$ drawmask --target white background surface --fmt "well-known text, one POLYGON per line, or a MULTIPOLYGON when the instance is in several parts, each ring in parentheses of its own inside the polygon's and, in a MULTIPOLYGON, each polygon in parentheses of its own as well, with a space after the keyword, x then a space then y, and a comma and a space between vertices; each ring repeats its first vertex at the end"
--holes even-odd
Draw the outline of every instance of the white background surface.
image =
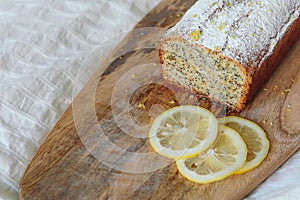
MULTIPOLYGON (((129 31, 147 12, 161 0, 92 0, 88 1, 80 0, 20 0, 16 1, 0 0, 0 98, 0 199, 17 199, 20 180, 28 163, 43 140, 72 100, 72 87, 83 87, 75 82, 78 71, 91 51, 112 35, 125 31, 129 31)), ((257 199, 300 199, 300 154, 299 152, 247 198, 248 200, 257 199)), ((87 78, 97 69, 91 66, 86 66, 87 78)), ((116 44, 111 44, 104 54, 108 54, 116 44)))

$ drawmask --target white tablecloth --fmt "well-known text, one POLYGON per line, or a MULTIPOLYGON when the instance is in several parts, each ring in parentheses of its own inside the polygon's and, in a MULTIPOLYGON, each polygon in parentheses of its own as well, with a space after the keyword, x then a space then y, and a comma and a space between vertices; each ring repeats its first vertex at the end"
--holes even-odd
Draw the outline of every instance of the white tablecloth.
MULTIPOLYGON (((94 66, 84 66, 88 73, 84 80, 79 84, 75 81, 78 71, 82 68, 82 64, 94 48, 113 35, 121 32, 130 30, 150 9, 160 2, 160 0, 92 0, 88 1, 82 0, 18 0, 12 1, 0 0, 0 38, 1 42, 0 51, 0 163, 0 199, 17 199, 20 180, 27 165, 37 149, 72 100, 72 90, 75 86, 81 88, 86 80, 97 70, 94 66)), ((300 176, 300 154, 299 152, 246 199, 300 199, 300 188, 299 184, 300 176)), ((112 43, 104 54, 108 54, 117 43, 112 43)))

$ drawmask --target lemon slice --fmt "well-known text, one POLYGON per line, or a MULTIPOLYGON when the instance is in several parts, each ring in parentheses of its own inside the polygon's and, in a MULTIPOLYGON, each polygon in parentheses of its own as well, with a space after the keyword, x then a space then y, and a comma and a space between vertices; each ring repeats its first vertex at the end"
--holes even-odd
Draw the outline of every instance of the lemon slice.
POLYGON ((246 160, 247 154, 247 149, 246 145, 240 135, 234 130, 224 126, 220 126, 218 136, 215 142, 209 149, 195 157, 185 159, 181 159, 176 161, 177 167, 179 171, 183 176, 192 181, 200 183, 208 183, 220 180, 225 178, 233 174, 237 170, 243 166, 246 160))
POLYGON ((268 153, 269 149, 269 142, 263 129, 255 123, 251 121, 241 118, 233 116, 228 116, 230 117, 226 117, 218 119, 219 123, 223 124, 233 129, 239 133, 245 142, 247 146, 248 151, 247 158, 245 165, 240 169, 235 173, 238 174, 244 173, 256 167, 264 160, 268 153))
POLYGON ((180 106, 172 108, 164 112, 155 118, 150 129, 149 136, 150 143, 154 150, 161 155, 170 158, 174 159, 185 158, 190 157, 196 155, 200 152, 204 151, 213 143, 217 136, 218 122, 214 115, 209 111, 203 108, 196 106, 190 106, 180 106))

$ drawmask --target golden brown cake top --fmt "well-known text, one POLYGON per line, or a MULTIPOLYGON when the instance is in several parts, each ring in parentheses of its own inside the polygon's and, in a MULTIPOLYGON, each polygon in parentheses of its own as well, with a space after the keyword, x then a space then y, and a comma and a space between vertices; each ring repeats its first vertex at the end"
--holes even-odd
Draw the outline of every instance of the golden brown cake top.
POLYGON ((278 42, 292 24, 300 15, 300 0, 199 0, 192 6, 179 23, 167 32, 166 37, 175 37, 179 36, 191 42, 198 44, 215 51, 219 52, 223 55, 233 59, 245 66, 259 66, 260 62, 272 54, 274 48, 278 42))

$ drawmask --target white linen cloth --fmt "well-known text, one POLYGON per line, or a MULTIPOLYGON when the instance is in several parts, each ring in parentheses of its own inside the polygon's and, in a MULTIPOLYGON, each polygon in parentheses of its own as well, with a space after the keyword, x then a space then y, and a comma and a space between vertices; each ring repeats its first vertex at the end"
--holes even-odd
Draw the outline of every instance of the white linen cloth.
MULTIPOLYGON (((129 30, 151 9, 161 1, 159 0, 92 0, 88 1, 82 0, 18 0, 12 1, 0 0, 0 90, 0 199, 10 200, 18 198, 18 193, 20 180, 28 163, 48 133, 72 101, 72 91, 74 87, 82 87, 84 83, 76 86, 76 76, 84 61, 88 56, 91 50, 114 34, 129 30)), ((300 179, 300 154, 299 152, 247 198, 248 200, 259 199, 281 199, 285 198, 300 199, 300 187, 298 183, 300 179)), ((85 66, 88 73, 85 81, 95 72, 96 68, 92 66, 85 66)), ((112 43, 104 54, 108 54, 117 43, 112 43)))

